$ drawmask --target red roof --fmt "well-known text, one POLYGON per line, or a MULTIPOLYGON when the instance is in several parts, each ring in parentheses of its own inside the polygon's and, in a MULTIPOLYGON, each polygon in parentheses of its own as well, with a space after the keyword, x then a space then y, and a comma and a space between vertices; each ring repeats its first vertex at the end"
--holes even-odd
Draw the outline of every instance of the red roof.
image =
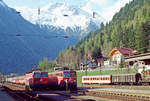
POLYGON ((117 47, 116 49, 121 53, 125 55, 128 55, 133 56, 134 55, 134 51, 130 48, 124 47, 117 47))
POLYGON ((123 47, 117 47, 111 51, 109 55, 112 56, 114 52, 115 53, 117 51, 119 51, 121 54, 131 56, 135 55, 135 53, 131 48, 123 47))

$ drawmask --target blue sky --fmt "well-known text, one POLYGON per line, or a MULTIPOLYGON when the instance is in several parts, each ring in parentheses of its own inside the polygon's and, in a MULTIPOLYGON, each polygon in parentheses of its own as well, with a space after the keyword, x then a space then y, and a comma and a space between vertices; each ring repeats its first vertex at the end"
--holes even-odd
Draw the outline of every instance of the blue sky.
POLYGON ((40 7, 38 6, 42 7, 48 4, 49 3, 56 2, 73 4, 74 5, 83 6, 87 4, 87 2, 92 2, 94 5, 94 1, 95 3, 100 2, 96 5, 103 4, 101 6, 105 7, 103 6, 109 6, 115 4, 115 2, 119 1, 117 0, 3 0, 5 3, 11 6, 26 6, 34 8, 40 7))
POLYGON ((133 0, 3 0, 8 6, 13 7, 20 7, 24 6, 32 8, 39 8, 39 7, 41 8, 49 4, 50 3, 56 3, 56 2, 60 3, 64 3, 74 5, 78 5, 76 6, 82 7, 86 10, 92 10, 100 13, 107 21, 111 20, 114 14, 119 11, 121 7, 122 7, 127 3, 133 0))
POLYGON ((55 2, 59 2, 62 3, 63 2, 77 5, 81 3, 83 4, 88 0, 3 0, 4 2, 11 6, 26 6, 34 8, 40 7, 38 6, 42 7, 48 4, 49 3, 55 2))

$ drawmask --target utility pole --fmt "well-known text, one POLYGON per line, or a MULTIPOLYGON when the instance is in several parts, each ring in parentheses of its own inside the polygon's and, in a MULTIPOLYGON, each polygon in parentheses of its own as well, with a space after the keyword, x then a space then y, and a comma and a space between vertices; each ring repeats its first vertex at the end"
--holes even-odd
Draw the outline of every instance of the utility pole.
POLYGON ((97 66, 99 66, 99 71, 101 75, 101 63, 97 66))
POLYGON ((38 15, 40 15, 40 8, 38 8, 38 15))
POLYGON ((95 12, 93 12, 93 18, 95 18, 95 12))
POLYGON ((86 71, 86 77, 87 75, 87 58, 86 61, 86 65, 85 63, 86 71))
POLYGON ((86 56, 86 61, 85 65, 86 69, 86 77, 87 75, 87 65, 88 65, 87 61, 87 57, 86 56))
POLYGON ((38 22, 36 23, 40 24, 40 14, 41 12, 39 7, 38 10, 38 22))

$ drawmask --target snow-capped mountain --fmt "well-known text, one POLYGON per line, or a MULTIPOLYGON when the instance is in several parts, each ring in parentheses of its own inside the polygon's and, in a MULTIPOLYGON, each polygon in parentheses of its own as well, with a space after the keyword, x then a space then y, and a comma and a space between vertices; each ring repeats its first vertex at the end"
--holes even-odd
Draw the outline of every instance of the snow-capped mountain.
POLYGON ((10 8, 1 0, 0 1, 0 72, 3 73, 24 73, 32 69, 31 64, 35 64, 37 65, 39 61, 41 61, 44 57, 48 57, 48 59, 55 59, 60 51, 66 48, 71 45, 75 44, 77 40, 76 37, 72 38, 71 36, 67 39, 63 37, 62 37, 53 31, 53 32, 48 29, 45 28, 44 30, 42 29, 37 25, 33 24, 26 20, 21 16, 19 12, 12 8, 10 8))
POLYGON ((60 3, 51 3, 44 7, 39 9, 40 8, 35 9, 26 7, 15 7, 21 14, 24 18, 31 22, 31 23, 36 24, 47 26, 50 30, 53 30, 59 33, 59 30, 63 31, 64 33, 78 36, 84 36, 89 32, 96 29, 100 28, 100 24, 103 20, 103 19, 98 13, 94 12, 94 16, 92 11, 92 13, 88 13, 88 12, 79 7, 74 6, 66 4, 60 3))

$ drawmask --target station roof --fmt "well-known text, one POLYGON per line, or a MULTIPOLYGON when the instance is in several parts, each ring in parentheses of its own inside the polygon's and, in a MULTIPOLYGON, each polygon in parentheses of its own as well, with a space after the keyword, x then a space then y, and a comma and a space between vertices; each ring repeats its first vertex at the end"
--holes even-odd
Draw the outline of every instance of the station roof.
POLYGON ((125 58, 125 62, 136 61, 142 60, 146 60, 150 59, 150 53, 144 53, 146 54, 141 54, 127 57, 125 58))

